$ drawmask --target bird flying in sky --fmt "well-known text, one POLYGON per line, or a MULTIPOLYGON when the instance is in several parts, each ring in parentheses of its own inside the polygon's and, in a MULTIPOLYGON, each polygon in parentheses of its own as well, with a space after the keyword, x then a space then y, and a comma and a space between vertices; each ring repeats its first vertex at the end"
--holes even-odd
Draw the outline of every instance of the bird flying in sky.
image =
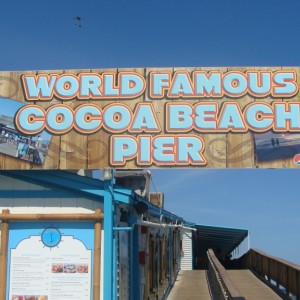
POLYGON ((76 16, 75 18, 74 16, 74 20, 81 21, 84 19, 84 18, 80 16, 76 16))

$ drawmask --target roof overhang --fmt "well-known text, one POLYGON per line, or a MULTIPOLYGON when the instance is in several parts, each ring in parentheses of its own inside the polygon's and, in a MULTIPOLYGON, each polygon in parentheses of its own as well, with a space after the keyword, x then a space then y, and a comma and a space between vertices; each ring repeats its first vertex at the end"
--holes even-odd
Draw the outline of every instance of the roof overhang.
POLYGON ((208 249, 213 249, 217 255, 217 253, 224 255, 225 257, 230 254, 233 250, 239 246, 249 234, 249 231, 244 229, 236 229, 232 228, 218 227, 202 225, 195 225, 194 227, 197 229, 196 234, 197 245, 196 245, 198 252, 201 256, 205 254, 208 249))
MULTIPOLYGON (((108 190, 106 190, 105 183, 104 181, 78 175, 71 172, 56 170, 7 170, 5 171, 0 171, 0 175, 4 175, 10 177, 27 181, 45 186, 51 188, 62 189, 68 191, 77 195, 80 194, 85 197, 103 202, 105 194, 110 193, 113 198, 116 202, 134 206, 139 203, 143 203, 147 208, 147 212, 154 216, 160 218, 161 216, 168 219, 173 222, 183 223, 183 219, 174 214, 167 211, 153 204, 130 189, 128 188, 114 185, 108 190)), ((40 192, 30 191, 30 195, 21 189, 16 191, 7 191, 9 195, 14 195, 15 197, 27 195, 31 197, 36 195, 40 198, 40 192)), ((59 196, 58 192, 56 195, 59 196)))

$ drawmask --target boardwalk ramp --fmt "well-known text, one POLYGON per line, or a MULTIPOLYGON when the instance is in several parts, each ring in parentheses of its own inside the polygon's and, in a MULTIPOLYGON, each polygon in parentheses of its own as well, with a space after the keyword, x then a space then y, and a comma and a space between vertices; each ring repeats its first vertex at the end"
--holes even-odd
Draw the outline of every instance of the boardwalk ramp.
POLYGON ((235 287, 239 292, 242 297, 247 300, 277 300, 283 299, 277 295, 272 289, 265 284, 259 279, 249 270, 228 270, 227 273, 230 279, 235 287))
POLYGON ((170 300, 194 300, 198 299, 205 300, 210 300, 212 299, 210 295, 209 289, 206 277, 206 270, 194 270, 190 271, 181 270, 178 275, 175 283, 167 299, 170 300))
POLYGON ((214 254, 212 250, 208 251, 209 266, 208 270, 181 270, 178 275, 175 283, 167 299, 170 300, 194 300, 198 299, 205 300, 273 300, 278 300, 283 299, 277 293, 257 277, 256 277, 252 271, 247 269, 237 270, 226 270, 214 254))
MULTIPOLYGON (((167 299, 168 300, 213 300, 213 299, 207 279, 207 270, 201 270, 183 271, 182 269, 179 273, 176 281, 167 299)), ((282 299, 270 288, 260 280, 249 270, 228 270, 227 273, 229 277, 236 289, 236 290, 240 296, 235 296, 228 299, 262 300, 278 300, 282 299)), ((219 296, 216 296, 216 299, 223 299, 219 296)))

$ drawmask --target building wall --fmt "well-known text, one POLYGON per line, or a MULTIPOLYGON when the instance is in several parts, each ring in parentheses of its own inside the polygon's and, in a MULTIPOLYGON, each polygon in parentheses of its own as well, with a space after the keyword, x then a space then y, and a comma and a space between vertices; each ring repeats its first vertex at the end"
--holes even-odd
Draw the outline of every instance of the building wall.
MULTIPOLYGON (((158 300, 164 298, 168 292, 169 288, 173 285, 180 267, 182 236, 177 228, 173 227, 166 227, 159 224, 160 220, 156 218, 150 222, 157 222, 156 226, 138 226, 139 234, 136 239, 139 250, 139 258, 137 262, 135 257, 131 257, 131 250, 130 237, 133 232, 118 232, 116 235, 115 248, 115 265, 117 282, 116 283, 117 299, 127 300, 130 296, 130 278, 132 278, 132 274, 130 274, 130 267, 131 259, 136 261, 135 266, 139 267, 140 274, 139 278, 140 290, 140 299, 150 300, 153 299, 158 300)), ((86 198, 80 194, 76 194, 67 189, 59 189, 52 187, 47 187, 28 182, 18 179, 0 175, 0 210, 9 209, 12 214, 48 213, 61 214, 66 213, 70 214, 75 213, 92 213, 97 209, 105 210, 100 198, 99 201, 86 198)), ((121 209, 135 213, 133 208, 128 205, 119 205, 116 206, 114 218, 116 227, 125 227, 132 226, 125 222, 121 222, 121 209)), ((101 244, 101 256, 100 299, 102 300, 106 280, 103 275, 104 257, 104 236, 103 223, 102 221, 101 244)))
MULTIPOLYGON (((0 175, 0 213, 4 209, 9 209, 11 214, 46 214, 48 213, 57 214, 90 213, 94 213, 95 210, 99 208, 103 211, 103 203, 97 200, 89 199, 70 191, 57 189, 50 187, 46 187, 14 178, 8 177, 4 175, 0 175)), ((104 236, 103 223, 102 221, 101 242, 101 254, 100 287, 100 299, 103 299, 103 288, 104 284, 103 267, 104 257, 103 259, 104 247, 104 236)), ((0 248, 1 246, 1 221, 0 223, 0 248)))
MULTIPOLYGON (((114 245, 115 249, 114 254, 115 258, 116 278, 116 294, 118 300, 128 300, 130 296, 130 269, 131 251, 130 246, 131 248, 130 238, 133 233, 130 231, 122 230, 114 231, 114 245)), ((115 227, 119 227, 124 228, 129 227, 128 220, 121 221, 121 211, 128 213, 128 207, 119 205, 115 206, 115 227)))
POLYGON ((140 280, 140 299, 149 300, 163 299, 167 294, 169 289, 173 284, 176 278, 179 268, 181 255, 180 254, 180 246, 181 240, 179 231, 173 227, 140 226, 139 245, 139 258, 140 280))
POLYGON ((181 229, 182 245, 182 249, 181 266, 181 270, 192 270, 193 268, 193 263, 192 265, 193 260, 192 253, 192 230, 185 229, 181 229))

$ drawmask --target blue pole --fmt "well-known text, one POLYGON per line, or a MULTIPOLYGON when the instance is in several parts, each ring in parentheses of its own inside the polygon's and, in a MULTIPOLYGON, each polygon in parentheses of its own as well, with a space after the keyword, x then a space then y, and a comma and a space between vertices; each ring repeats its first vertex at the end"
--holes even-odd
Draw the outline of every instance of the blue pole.
POLYGON ((133 259, 134 255, 133 242, 133 231, 131 231, 130 234, 130 273, 129 277, 130 275, 129 281, 130 279, 129 295, 129 299, 132 300, 133 300, 133 268, 133 259))
POLYGON ((132 246, 131 261, 132 263, 131 267, 132 267, 130 282, 131 280, 130 289, 131 287, 130 296, 130 300, 140 299, 140 281, 139 260, 139 226, 134 226, 134 229, 132 233, 132 246))
POLYGON ((113 298, 111 299, 116 300, 117 298, 117 237, 115 232, 113 232, 113 298))
POLYGON ((129 297, 130 300, 137 299, 132 297, 133 291, 133 282, 132 278, 133 270, 133 261, 134 257, 133 252, 133 227, 113 227, 113 237, 114 235, 113 244, 113 294, 113 298, 111 299, 116 300, 117 298, 117 251, 116 253, 117 247, 117 241, 116 232, 119 231, 128 231, 130 235, 130 268, 129 272, 130 280, 130 293, 129 297))
POLYGON ((173 267, 173 263, 172 265, 173 259, 173 240, 172 231, 173 230, 169 229, 169 246, 170 244, 169 249, 169 277, 170 281, 169 284, 172 285, 173 279, 172 273, 173 267))
POLYGON ((114 298, 112 298, 113 292, 113 237, 114 213, 113 196, 109 189, 109 182, 105 182, 107 186, 105 189, 106 191, 104 195, 104 288, 103 286, 104 294, 104 300, 110 300, 114 298))

